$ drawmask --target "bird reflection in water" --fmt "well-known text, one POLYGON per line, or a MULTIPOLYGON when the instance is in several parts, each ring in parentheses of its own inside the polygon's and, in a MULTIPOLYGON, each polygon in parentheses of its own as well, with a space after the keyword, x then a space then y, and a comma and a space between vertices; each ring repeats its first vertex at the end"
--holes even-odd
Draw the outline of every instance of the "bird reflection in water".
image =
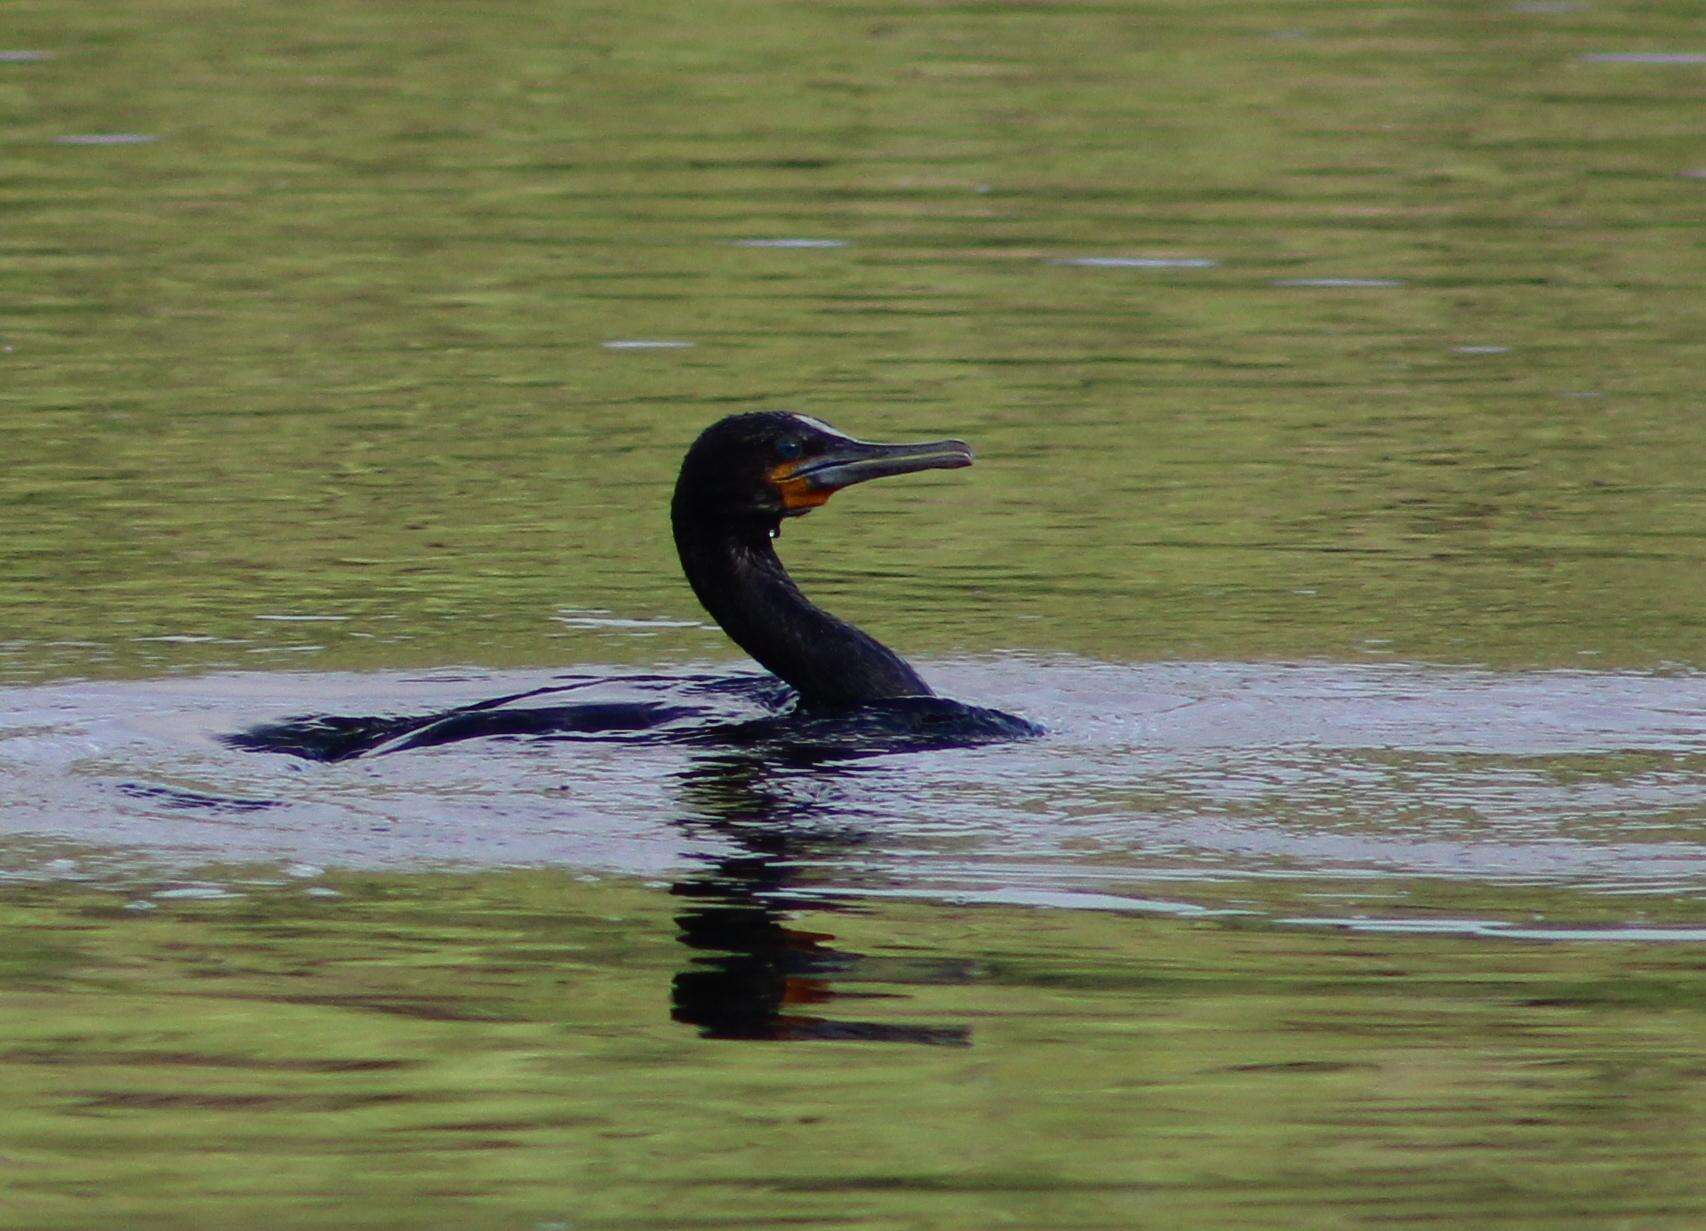
POLYGON ((844 899, 814 893, 800 884, 801 866, 847 854, 862 841, 857 832, 823 826, 810 802, 788 794, 783 773, 838 778, 857 770, 833 766, 783 767, 757 756, 725 755, 697 760, 682 776, 687 829, 735 843, 737 853, 707 857, 707 867, 674 883, 671 893, 686 900, 676 919, 681 942, 697 954, 672 982, 672 1017, 714 1039, 789 1041, 850 1041, 962 1046, 970 1044, 969 1027, 847 1020, 825 1015, 834 1002, 894 998, 898 992, 848 989, 847 984, 949 984, 966 982, 974 975, 970 962, 917 962, 876 959, 833 946, 834 935, 793 926, 796 910, 845 914, 859 909, 844 899))

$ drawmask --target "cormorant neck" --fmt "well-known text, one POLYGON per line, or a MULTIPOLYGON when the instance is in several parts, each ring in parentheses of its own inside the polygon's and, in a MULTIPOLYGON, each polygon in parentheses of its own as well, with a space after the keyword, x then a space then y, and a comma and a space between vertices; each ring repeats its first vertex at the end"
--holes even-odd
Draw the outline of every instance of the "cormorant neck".
POLYGON ((776 555, 771 540, 777 523, 757 518, 741 521, 706 521, 677 505, 673 511, 674 535, 684 572, 700 602, 729 636, 756 661, 794 687, 807 706, 847 706, 896 697, 934 695, 918 674, 899 656, 861 630, 813 605, 799 590, 776 555))

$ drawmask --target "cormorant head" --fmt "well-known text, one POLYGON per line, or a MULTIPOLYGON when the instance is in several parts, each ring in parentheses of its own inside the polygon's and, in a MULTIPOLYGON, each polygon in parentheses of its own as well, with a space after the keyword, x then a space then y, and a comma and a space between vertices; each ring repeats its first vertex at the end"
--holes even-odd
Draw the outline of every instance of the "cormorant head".
POLYGON ((860 442, 811 417, 787 412, 758 412, 732 415, 704 430, 686 455, 675 491, 675 517, 706 523, 756 520, 773 528, 784 517, 801 515, 825 503, 835 491, 866 480, 928 469, 965 467, 973 462, 970 448, 958 439, 901 445, 860 442))

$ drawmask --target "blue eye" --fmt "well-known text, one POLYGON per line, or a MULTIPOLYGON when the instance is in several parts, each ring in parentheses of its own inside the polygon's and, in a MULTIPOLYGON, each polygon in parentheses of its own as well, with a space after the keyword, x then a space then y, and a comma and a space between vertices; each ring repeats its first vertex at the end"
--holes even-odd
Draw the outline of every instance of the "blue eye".
POLYGON ((793 460, 799 458, 804 453, 804 446, 802 441, 792 438, 780 441, 775 448, 776 455, 783 460, 793 460))

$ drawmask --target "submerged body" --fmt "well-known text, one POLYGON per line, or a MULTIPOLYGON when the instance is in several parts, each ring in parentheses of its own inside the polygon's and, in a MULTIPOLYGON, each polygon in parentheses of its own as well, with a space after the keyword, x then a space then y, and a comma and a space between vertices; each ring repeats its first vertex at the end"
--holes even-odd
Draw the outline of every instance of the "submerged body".
POLYGON ((886 445, 857 441, 813 418, 782 412, 757 412, 726 417, 703 432, 685 457, 672 499, 672 529, 684 573, 702 605, 736 644, 791 688, 793 696, 766 697, 773 716, 743 722, 693 725, 704 713, 688 695, 673 702, 601 702, 519 707, 513 703, 570 690, 552 687, 432 715, 361 718, 322 716, 264 726, 230 737, 238 746, 329 761, 494 736, 646 739, 780 748, 809 755, 846 755, 968 745, 1036 736, 1041 729, 1013 715, 938 698, 910 664, 875 638, 811 603, 796 586, 773 549, 782 521, 822 506, 835 491, 869 479, 972 464, 971 450, 955 439, 916 445, 886 445))

